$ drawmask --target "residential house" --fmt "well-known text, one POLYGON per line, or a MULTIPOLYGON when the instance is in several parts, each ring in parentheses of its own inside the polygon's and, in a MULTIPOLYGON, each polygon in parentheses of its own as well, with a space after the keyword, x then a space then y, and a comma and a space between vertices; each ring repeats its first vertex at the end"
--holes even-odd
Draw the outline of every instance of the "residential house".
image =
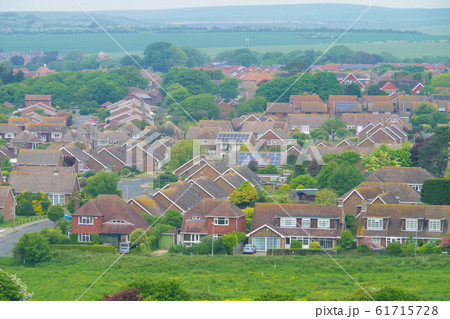
POLYGON ((46 124, 30 123, 26 125, 26 130, 33 134, 40 139, 43 143, 52 142, 61 142, 63 137, 67 130, 66 124, 46 124))
POLYGON ((74 163, 73 166, 77 174, 82 174, 89 170, 88 165, 89 164, 87 164, 91 157, 87 154, 81 149, 75 145, 71 144, 73 145, 68 145, 61 148, 61 151, 63 155, 64 159, 65 162, 74 163))
POLYGON ((15 197, 12 190, 10 186, 0 186, 0 220, 4 222, 6 222, 13 219, 14 217, 16 205, 15 201, 15 197))
POLYGON ((292 138, 288 133, 282 130, 278 129, 269 129, 260 136, 257 141, 257 146, 268 149, 278 148, 278 151, 282 151, 286 150, 288 146, 297 144, 297 140, 292 138))
POLYGON ((126 122, 125 124, 121 125, 119 129, 118 130, 122 131, 127 135, 129 139, 133 138, 137 138, 139 134, 141 131, 141 129, 139 128, 131 122, 126 122))
POLYGON ((334 206, 319 205, 295 204, 256 203, 254 209, 250 230, 247 236, 249 239, 249 243, 255 245, 257 251, 266 251, 269 249, 290 248, 292 240, 297 240, 303 243, 303 248, 309 248, 310 243, 314 241, 319 243, 322 249, 330 249, 337 246, 344 222, 341 208, 334 206))
POLYGON ((418 167, 383 167, 366 177, 366 182, 385 182, 404 183, 408 184, 411 188, 418 192, 420 192, 422 188, 423 182, 428 179, 434 179, 437 177, 425 169, 418 167))
POLYGON ((226 191, 221 188, 209 178, 204 176, 198 178, 189 180, 188 184, 190 184, 194 187, 206 198, 218 199, 219 198, 227 198, 230 196, 229 195, 226 191))
POLYGON ((198 202, 204 198, 202 194, 191 184, 184 181, 172 183, 166 185, 152 196, 162 204, 162 205, 168 209, 173 209, 177 210, 181 213, 184 214, 198 202))
POLYGON ((247 232, 246 214, 235 205, 226 199, 220 199, 204 198, 186 212, 183 217, 182 225, 180 231, 181 239, 181 243, 188 246, 199 243, 203 237, 210 235, 217 239, 221 236, 235 231, 238 232, 247 232))
POLYGON ((403 119, 407 119, 410 117, 413 110, 412 103, 415 102, 425 102, 426 96, 412 95, 405 95, 401 94, 394 98, 393 102, 395 107, 395 112, 398 113, 399 117, 403 119))
POLYGON ((314 129, 318 129, 322 123, 330 118, 328 114, 288 114, 287 121, 288 126, 290 131, 299 131, 306 134, 310 134, 314 129))
POLYGON ((232 131, 233 129, 232 125, 230 121, 214 120, 200 120, 198 123, 199 127, 202 128, 211 128, 216 127, 220 128, 220 131, 232 131))
POLYGON ((11 141, 17 134, 21 132, 21 130, 17 125, 13 124, 0 124, 0 139, 3 139, 7 141, 7 143, 11 141))
POLYGON ((21 117, 29 117, 35 114, 32 113, 42 113, 41 116, 56 116, 57 114, 57 110, 51 106, 40 102, 38 103, 29 105, 22 109, 19 109, 21 113, 21 117))
POLYGON ((353 113, 353 114, 362 112, 362 107, 356 95, 329 95, 328 101, 327 103, 330 116, 341 116, 342 113, 353 113))
POLYGON ((271 116, 275 116, 281 119, 285 119, 289 113, 292 113, 292 107, 290 103, 277 103, 267 102, 266 105, 266 114, 271 116))
POLYGON ((129 139, 127 134, 121 130, 105 130, 92 139, 94 140, 94 148, 102 148, 108 146, 119 146, 125 144, 128 140, 129 139))
POLYGON ((371 79, 370 78, 367 74, 351 73, 337 73, 336 76, 341 85, 348 85, 352 83, 356 83, 363 90, 365 89, 366 85, 368 85, 371 79))
POLYGON ((64 165, 63 155, 60 150, 40 150, 32 149, 34 150, 27 149, 19 151, 16 165, 21 166, 47 166, 60 167, 64 165))
POLYGON ((129 236, 134 230, 139 229, 147 230, 150 226, 144 218, 130 206, 125 203, 118 195, 106 195, 102 194, 94 199, 90 200, 80 208, 76 209, 72 216, 72 234, 78 234, 78 242, 84 242, 88 243, 93 241, 92 235, 99 234, 101 244, 109 244, 117 247, 122 242, 130 242, 129 236))
POLYGON ((450 206, 424 205, 408 205, 387 204, 383 205, 372 205, 368 206, 366 211, 361 211, 357 233, 357 238, 359 246, 369 240, 375 247, 384 248, 393 242, 399 242, 403 245, 410 236, 417 241, 419 240, 427 242, 440 240, 446 234, 450 232, 449 222, 450 218, 450 206))
POLYGON ((390 96, 372 96, 366 95, 368 96, 363 96, 362 101, 363 99, 363 104, 367 111, 372 114, 390 114, 394 113, 394 105, 392 100, 390 96))
POLYGON ((38 146, 43 143, 41 139, 39 139, 36 135, 32 133, 27 130, 24 130, 16 135, 10 142, 11 142, 11 146, 17 149, 34 149, 38 146))
POLYGON ((148 196, 146 191, 144 191, 143 195, 133 197, 127 200, 127 204, 133 208, 137 212, 141 214, 141 215, 148 214, 152 216, 159 216, 163 214, 167 209, 164 205, 155 198, 151 196, 148 196))
POLYGON ((345 122, 347 124, 347 128, 353 130, 357 133, 358 133, 365 127, 371 123, 378 123, 382 120, 390 117, 390 115, 382 114, 359 114, 343 113, 341 116, 341 120, 345 122))
POLYGON ((231 151, 239 151, 242 145, 246 145, 248 147, 252 147, 256 145, 256 141, 253 134, 250 132, 248 132, 220 131, 217 137, 216 144, 216 153, 218 156, 222 156, 231 151))
POLYGON ((390 82, 386 82, 380 89, 391 95, 395 94, 399 90, 395 85, 390 82))
POLYGON ((328 109, 326 103, 316 94, 311 95, 291 95, 289 102, 291 104, 293 113, 310 114, 328 114, 328 109))
POLYGON ((36 193, 43 191, 42 192, 48 195, 53 205, 58 204, 64 205, 69 201, 70 197, 77 195, 80 191, 80 186, 78 182, 77 175, 72 167, 33 166, 16 166, 9 176, 9 183, 16 194, 20 194, 24 191, 36 193))
POLYGON ((24 99, 25 101, 25 108, 35 104, 41 103, 50 107, 51 107, 52 96, 50 95, 42 95, 26 94, 24 99))

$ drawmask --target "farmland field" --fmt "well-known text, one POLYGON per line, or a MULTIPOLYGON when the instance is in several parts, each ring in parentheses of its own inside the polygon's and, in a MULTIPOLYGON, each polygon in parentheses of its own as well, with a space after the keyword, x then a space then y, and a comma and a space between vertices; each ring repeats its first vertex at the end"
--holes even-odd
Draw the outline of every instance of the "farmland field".
MULTIPOLYGON (((158 41, 168 41, 177 46, 188 46, 203 49, 210 54, 215 54, 228 48, 235 48, 244 47, 246 38, 250 39, 250 49, 262 52, 276 50, 286 52, 294 50, 302 50, 310 48, 324 49, 339 36, 340 32, 217 32, 194 31, 190 32, 177 32, 165 33, 159 32, 125 33, 111 34, 127 51, 140 52, 149 44, 158 41)), ((399 33, 364 32, 349 32, 340 39, 338 43, 348 45, 353 48, 375 53, 379 53, 383 51, 390 51, 395 55, 400 57, 445 56, 450 52, 449 36, 421 34, 399 33)), ((62 53, 68 50, 81 49, 87 54, 96 53, 102 50, 108 53, 121 52, 120 48, 104 33, 88 33, 84 34, 26 34, 0 35, 0 46, 5 52, 38 50, 47 51, 55 50, 62 53)))
MULTIPOLYGON (((358 289, 356 284, 327 256, 286 256, 280 257, 262 256, 187 256, 165 254, 159 257, 148 257, 136 255, 128 255, 119 260, 80 300, 100 300, 104 296, 118 291, 131 281, 139 278, 156 279, 173 279, 181 281, 184 289, 191 293, 194 299, 237 300, 250 300, 268 291, 293 294, 297 300, 339 300, 358 289)), ((417 294, 425 300, 450 300, 450 287, 448 283, 450 279, 450 258, 446 256, 434 256, 406 257, 339 255, 336 259, 364 288, 389 286, 400 287, 417 294)), ((58 252, 51 262, 43 263, 33 267, 18 265, 9 257, 0 257, 0 267, 11 273, 17 274, 28 286, 30 291, 34 293, 32 300, 76 300, 118 256, 116 255, 102 254, 58 252)))

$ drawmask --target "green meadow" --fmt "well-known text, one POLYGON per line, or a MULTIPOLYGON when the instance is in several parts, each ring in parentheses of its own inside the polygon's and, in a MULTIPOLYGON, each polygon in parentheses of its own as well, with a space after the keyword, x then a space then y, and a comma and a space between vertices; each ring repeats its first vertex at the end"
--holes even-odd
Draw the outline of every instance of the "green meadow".
MULTIPOLYGON (((142 52, 148 44, 159 41, 171 42, 176 46, 187 46, 202 49, 212 55, 230 48, 241 48, 245 46, 245 39, 250 39, 249 45, 252 50, 263 52, 276 50, 286 52, 313 48, 323 50, 331 44, 342 32, 224 32, 188 31, 184 32, 167 32, 115 33, 111 34, 128 52, 142 52)), ((409 57, 436 56, 447 56, 450 48, 450 36, 442 35, 399 33, 365 32, 348 32, 338 42, 354 49, 374 53, 388 51, 401 58, 409 57)), ((97 53, 102 50, 115 56, 122 56, 123 52, 113 40, 104 33, 84 33, 82 34, 22 34, 0 35, 0 46, 5 52, 14 51, 26 51, 35 50, 64 52, 68 50, 80 49, 89 54, 97 53)))
MULTIPOLYGON (((172 279, 179 280, 184 288, 197 300, 251 300, 268 291, 293 294, 297 300, 339 300, 359 289, 354 281, 328 256, 224 256, 187 256, 166 254, 158 257, 149 257, 137 255, 125 255, 90 289, 86 293, 81 300, 101 300, 105 295, 117 292, 132 280, 143 278, 152 279, 172 279)), ((389 286, 402 288, 415 293, 425 300, 450 300, 450 258, 446 256, 431 256, 403 257, 347 255, 338 255, 333 258, 364 288, 389 286)), ((0 257, 0 267, 11 273, 17 274, 28 286, 30 291, 34 293, 32 300, 75 300, 117 259, 118 255, 104 254, 57 252, 51 261, 32 266, 17 265, 11 257, 0 257)))

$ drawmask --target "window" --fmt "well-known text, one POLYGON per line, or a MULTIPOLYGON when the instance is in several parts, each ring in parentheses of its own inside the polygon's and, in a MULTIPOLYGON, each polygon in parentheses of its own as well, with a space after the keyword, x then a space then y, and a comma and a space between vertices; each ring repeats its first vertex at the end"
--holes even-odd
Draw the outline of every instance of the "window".
POLYGON ((421 184, 410 184, 410 187, 419 192, 421 191, 421 184))
POLYGON ((83 162, 79 162, 79 170, 82 170, 83 168, 83 162))
POLYGON ((305 218, 303 219, 302 220, 302 227, 305 228, 310 228, 310 220, 309 218, 305 218))
POLYGON ((91 216, 80 216, 79 219, 79 225, 93 225, 93 217, 91 216))
POLYGON ((267 141, 267 145, 272 145, 272 140, 270 139, 268 140, 267 141))
POLYGON ((402 239, 398 237, 387 237, 386 240, 386 245, 389 245, 390 243, 397 242, 402 243, 402 239))
POLYGON ((62 137, 62 133, 58 132, 52 132, 52 138, 61 138, 62 137))
POLYGON ((367 229, 378 230, 382 230, 383 228, 383 219, 381 218, 368 218, 367 221, 367 229))
POLYGON ((330 228, 330 219, 318 219, 318 228, 330 228))
POLYGON ((229 224, 229 218, 223 217, 215 217, 214 220, 214 225, 221 226, 228 226, 229 224))
POLYGON ((5 136, 5 138, 14 138, 14 133, 6 133, 5 136))
POLYGON ((332 239, 321 238, 320 240, 319 238, 319 243, 321 248, 325 249, 329 249, 332 248, 333 244, 332 246, 332 239))
POLYGON ((256 248, 257 251, 265 251, 268 249, 275 249, 280 248, 280 238, 278 237, 253 237, 252 242, 252 243, 256 248))
POLYGON ((406 230, 418 230, 418 220, 416 219, 406 219, 406 230))
POLYGON ((132 225, 132 224, 126 221, 122 220, 113 220, 105 222, 105 224, 125 224, 132 225))
POLYGON ((53 205, 60 204, 60 205, 64 205, 65 203, 65 198, 64 194, 48 194, 48 196, 53 205))
POLYGON ((80 233, 79 235, 78 233, 78 241, 81 242, 91 242, 92 240, 92 234, 84 234, 80 233))
POLYGON ((280 226, 283 227, 296 227, 296 219, 294 218, 281 218, 280 221, 280 226))
POLYGON ((113 141, 113 145, 118 145, 119 143, 119 141, 113 141))
POLYGON ((429 231, 441 231, 441 220, 431 219, 429 221, 429 231))
POLYGON ((371 242, 375 245, 379 247, 380 245, 381 247, 381 238, 371 238, 371 242))
POLYGON ((280 248, 280 238, 278 237, 267 237, 267 249, 275 249, 280 248))
POLYGON ((202 139, 202 144, 207 144, 208 143, 208 139, 202 139))

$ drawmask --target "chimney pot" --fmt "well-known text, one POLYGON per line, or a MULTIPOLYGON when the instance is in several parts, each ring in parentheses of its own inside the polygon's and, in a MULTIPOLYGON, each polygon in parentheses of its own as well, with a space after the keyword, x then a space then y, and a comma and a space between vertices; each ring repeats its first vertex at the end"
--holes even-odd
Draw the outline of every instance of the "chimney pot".
POLYGON ((75 212, 78 208, 79 210, 80 204, 80 200, 77 196, 75 199, 75 212))

